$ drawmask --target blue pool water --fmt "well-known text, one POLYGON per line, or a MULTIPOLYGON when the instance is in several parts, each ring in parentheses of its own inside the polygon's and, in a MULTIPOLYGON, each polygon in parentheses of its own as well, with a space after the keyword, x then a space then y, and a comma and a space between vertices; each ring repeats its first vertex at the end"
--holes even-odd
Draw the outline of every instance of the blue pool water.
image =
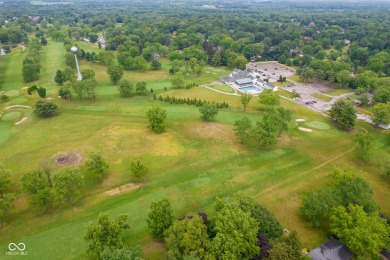
POLYGON ((257 92, 261 92, 262 90, 261 88, 254 86, 244 86, 246 87, 241 87, 238 89, 242 92, 252 92, 250 93, 257 92))

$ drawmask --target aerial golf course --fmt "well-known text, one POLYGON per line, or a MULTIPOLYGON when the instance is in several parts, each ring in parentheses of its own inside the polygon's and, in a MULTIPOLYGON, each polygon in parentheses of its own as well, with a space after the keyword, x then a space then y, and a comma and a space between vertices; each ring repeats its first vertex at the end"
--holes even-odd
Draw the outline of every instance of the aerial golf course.
MULTIPOLYGON (((28 48, 17 47, 10 54, 0 57, 0 94, 11 96, 9 101, 0 103, 0 163, 13 172, 10 178, 14 191, 21 190, 20 180, 24 173, 37 169, 41 160, 45 158, 55 159, 63 154, 72 153, 86 159, 91 152, 99 152, 110 164, 109 173, 100 183, 86 178, 82 199, 74 205, 49 209, 46 213, 31 210, 23 193, 19 192, 15 207, 7 217, 0 233, 1 248, 13 241, 25 242, 30 257, 38 259, 79 259, 86 256, 83 234, 88 223, 95 220, 100 212, 107 212, 112 215, 128 214, 130 227, 124 234, 124 241, 130 245, 141 245, 146 259, 160 259, 165 253, 163 244, 153 239, 148 229, 145 219, 152 201, 167 198, 171 201, 175 216, 211 210, 215 198, 234 195, 246 195, 267 207, 287 230, 296 230, 304 246, 310 249, 327 240, 327 234, 319 229, 311 228, 298 215, 302 195, 306 190, 326 188, 331 180, 329 176, 336 167, 352 167, 358 175, 369 181, 374 191, 374 199, 383 214, 390 215, 390 185, 380 167, 382 158, 390 157, 390 136, 388 130, 380 130, 360 120, 351 132, 338 129, 331 120, 285 98, 281 99, 282 107, 293 110, 293 119, 289 125, 289 130, 280 136, 277 144, 266 149, 253 145, 243 145, 236 140, 233 130, 233 123, 244 116, 256 121, 265 112, 254 96, 244 113, 238 96, 228 95, 200 86, 218 80, 232 71, 228 68, 206 66, 201 76, 185 75, 185 84, 195 83, 199 85, 190 89, 175 89, 171 87, 170 63, 169 59, 160 59, 162 70, 125 71, 123 77, 133 81, 146 81, 149 95, 121 98, 117 87, 112 84, 106 72, 107 66, 80 60, 81 69, 89 68, 95 71, 98 84, 96 101, 74 99, 70 101, 58 98, 58 87, 53 80, 57 69, 65 69, 65 49, 63 43, 51 41, 41 49, 41 66, 40 79, 36 82, 24 84, 21 74, 22 63, 28 48), (197 107, 184 104, 172 104, 153 99, 153 94, 181 98, 195 98, 212 102, 227 102, 230 107, 221 109, 213 122, 202 121, 197 107), (26 88, 34 84, 46 88, 48 97, 59 107, 58 115, 48 118, 40 118, 33 114, 33 106, 40 98, 36 95, 27 95, 26 88), (354 133, 358 131, 368 131, 375 139, 375 155, 370 165, 361 164, 354 155, 354 133), (167 110, 166 130, 158 135, 147 128, 148 121, 144 113, 155 104, 167 110), (135 159, 145 163, 150 170, 143 180, 136 180, 129 174, 130 164, 135 159), (312 132, 299 131, 299 127, 312 129, 312 132)), ((84 49, 99 51, 98 46, 81 44, 84 49)), ((217 90, 226 89, 222 84, 217 90)))

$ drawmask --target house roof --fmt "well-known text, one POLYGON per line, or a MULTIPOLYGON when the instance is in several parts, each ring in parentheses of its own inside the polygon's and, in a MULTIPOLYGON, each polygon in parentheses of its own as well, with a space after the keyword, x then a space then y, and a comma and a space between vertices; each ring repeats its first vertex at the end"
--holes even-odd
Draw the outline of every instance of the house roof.
POLYGON ((241 79, 236 79, 235 82, 240 85, 244 84, 248 84, 253 83, 252 80, 253 79, 248 78, 245 78, 241 79))
POLYGON ((349 260, 351 259, 353 255, 351 251, 344 245, 334 238, 332 238, 326 242, 318 247, 314 249, 310 252, 308 256, 312 259, 315 260, 349 260))

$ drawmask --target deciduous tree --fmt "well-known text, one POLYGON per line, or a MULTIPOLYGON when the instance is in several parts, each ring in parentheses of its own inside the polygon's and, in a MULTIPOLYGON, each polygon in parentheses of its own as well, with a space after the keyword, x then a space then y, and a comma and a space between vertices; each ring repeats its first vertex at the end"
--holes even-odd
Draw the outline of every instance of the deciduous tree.
POLYGON ((121 79, 118 83, 119 86, 118 87, 120 94, 121 97, 130 97, 133 91, 134 87, 132 83, 127 79, 121 79))
POLYGON ((209 241, 207 232, 206 227, 203 222, 201 217, 196 215, 190 218, 185 217, 181 220, 176 220, 169 229, 164 232, 164 238, 168 251, 168 257, 174 259, 183 259, 184 257, 189 255, 197 257, 202 258, 206 255, 207 248, 209 241))
POLYGON ((234 130, 236 138, 242 143, 246 143, 251 139, 252 131, 252 124, 251 120, 246 117, 243 117, 242 119, 235 121, 234 126, 234 130))
POLYGON ((355 255, 368 257, 373 256, 378 256, 381 249, 387 246, 390 241, 390 228, 386 221, 387 220, 382 220, 377 212, 367 214, 361 206, 350 204, 346 207, 340 206, 333 209, 330 218, 330 229, 355 255))
POLYGON ((114 219, 110 219, 108 213, 100 213, 97 220, 97 224, 89 223, 86 230, 84 234, 84 239, 87 244, 87 253, 91 255, 94 259, 104 259, 103 256, 107 256, 108 252, 103 253, 106 249, 111 251, 125 248, 125 244, 122 242, 121 235, 123 231, 130 228, 129 224, 127 222, 128 215, 121 215, 114 219))
POLYGON ((108 67, 107 72, 113 84, 116 85, 121 78, 122 78, 123 74, 123 70, 121 66, 117 65, 112 65, 108 67))
POLYGON ((390 103, 385 104, 383 103, 377 103, 372 109, 373 117, 372 119, 373 121, 377 126, 381 124, 389 124, 390 122, 390 103))
POLYGON ((164 122, 167 116, 166 110, 161 108, 158 106, 153 106, 153 107, 149 109, 146 113, 147 116, 149 121, 149 125, 148 126, 152 131, 157 132, 163 132, 166 126, 166 125, 164 122))
POLYGON ((91 153, 89 157, 89 160, 86 161, 85 166, 87 170, 88 173, 93 177, 97 179, 101 179, 102 178, 107 174, 107 170, 109 169, 109 165, 101 155, 100 153, 91 153))
POLYGON ((355 149, 355 153, 358 159, 364 163, 368 163, 371 159, 373 155, 373 144, 374 138, 370 135, 367 133, 358 133, 355 138, 356 147, 355 149))
POLYGON ((172 87, 177 88, 182 88, 184 87, 184 83, 183 76, 181 72, 177 72, 173 77, 171 80, 172 87))
POLYGON ((150 212, 149 212, 146 220, 150 229, 151 229, 152 233, 154 237, 162 239, 164 236, 164 232, 172 225, 173 221, 173 215, 170 203, 171 202, 167 199, 163 199, 161 200, 156 202, 152 202, 150 212))
POLYGON ((23 191, 28 195, 28 199, 31 205, 36 208, 42 211, 46 210, 50 205, 52 201, 52 196, 49 183, 45 175, 42 171, 38 170, 39 171, 35 171, 27 173, 22 177, 22 183, 23 191))
POLYGON ((345 130, 349 130, 353 128, 355 124, 356 116, 354 109, 351 103, 344 99, 338 99, 333 105, 330 111, 330 115, 332 119, 336 121, 336 122, 341 128, 345 130))
POLYGON ((151 63, 151 69, 154 70, 160 70, 161 68, 161 64, 157 59, 153 59, 151 63))
POLYGON ((267 259, 272 260, 283 260, 287 259, 292 260, 298 260, 302 259, 301 252, 301 245, 296 232, 294 231, 287 235, 285 235, 279 238, 269 251, 269 255, 267 259))
POLYGON ((259 99, 258 101, 259 103, 268 107, 276 106, 280 105, 280 99, 279 95, 275 92, 271 90, 263 90, 259 95, 259 99))
POLYGON ((53 175, 53 192, 55 199, 58 204, 69 204, 73 203, 81 198, 81 191, 84 186, 83 181, 83 177, 78 169, 66 168, 61 170, 53 175))
POLYGON ((259 224, 255 219, 251 217, 250 213, 241 210, 236 203, 228 203, 218 199, 215 206, 215 214, 213 220, 215 227, 216 234, 210 243, 209 250, 210 255, 218 259, 251 259, 260 252, 260 248, 257 245, 258 240, 257 235, 259 228, 259 224))
POLYGON ((240 98, 240 102, 243 106, 244 107, 244 111, 246 111, 246 109, 249 103, 252 98, 252 95, 246 92, 245 92, 241 94, 240 98))
POLYGON ((210 104, 206 103, 207 104, 203 104, 199 109, 199 110, 201 114, 201 118, 205 121, 211 121, 218 113, 218 109, 214 104, 210 104))

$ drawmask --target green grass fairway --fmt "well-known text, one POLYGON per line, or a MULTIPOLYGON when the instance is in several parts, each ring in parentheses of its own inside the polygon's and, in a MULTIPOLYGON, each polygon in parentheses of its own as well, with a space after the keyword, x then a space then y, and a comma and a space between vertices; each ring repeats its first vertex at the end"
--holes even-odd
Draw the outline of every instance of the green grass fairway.
POLYGON ((335 90, 325 93, 332 96, 338 96, 340 95, 352 93, 352 91, 347 89, 338 89, 336 90, 335 90))
POLYGON ((48 42, 47 46, 43 47, 41 58, 42 66, 40 74, 40 78, 39 85, 48 89, 54 88, 58 92, 58 88, 54 82, 54 78, 57 70, 58 69, 64 68, 65 62, 65 54, 66 52, 63 43, 59 42, 48 42))
POLYGON ((22 68, 23 60, 27 54, 28 48, 23 51, 20 47, 14 49, 8 54, 0 57, 0 90, 13 90, 20 89, 24 84, 22 77, 22 68))
POLYGON ((12 105, 16 105, 23 104, 29 101, 29 99, 24 97, 19 97, 21 98, 16 98, 11 100, 9 103, 12 105))
POLYGON ((325 102, 329 102, 333 99, 330 97, 322 94, 316 93, 318 94, 314 94, 313 97, 314 97, 321 100, 325 102))
POLYGON ((210 88, 221 91, 227 93, 235 93, 235 91, 229 86, 224 84, 221 84, 217 85, 213 85, 209 86, 210 88))
MULTIPOLYGON (((148 89, 153 88, 155 95, 195 98, 208 101, 228 102, 229 108, 220 109, 214 121, 205 123, 201 120, 198 106, 171 104, 154 99, 152 94, 120 99, 117 86, 112 86, 104 65, 80 61, 81 68, 93 68, 98 83, 96 103, 86 99, 80 101, 76 98, 71 101, 58 99, 56 95, 58 88, 53 81, 55 70, 65 68, 63 56, 65 52, 61 43, 50 42, 42 51, 42 67, 41 78, 36 84, 47 87, 59 110, 58 115, 47 118, 37 118, 31 109, 4 110, 10 102, 0 104, 0 113, 4 115, 0 120, 0 163, 12 171, 11 180, 12 190, 19 193, 16 206, 5 219, 0 232, 0 251, 5 252, 9 243, 18 241, 25 243, 30 259, 87 259, 83 234, 89 221, 95 221, 100 212, 107 212, 113 217, 120 214, 128 214, 130 227, 123 235, 125 243, 130 246, 139 245, 144 249, 144 259, 165 259, 166 253, 163 244, 153 239, 145 221, 151 202, 165 198, 170 198, 175 217, 192 214, 199 211, 210 212, 216 197, 240 195, 250 196, 273 212, 284 227, 291 231, 296 230, 304 247, 313 248, 327 240, 327 234, 322 230, 310 228, 298 215, 302 195, 314 187, 320 189, 328 184, 329 177, 335 166, 351 165, 372 185, 375 199, 384 214, 390 215, 390 182, 386 180, 378 166, 383 158, 390 158, 390 144, 389 131, 380 131, 359 120, 353 132, 340 131, 329 119, 287 99, 281 99, 281 107, 293 110, 293 119, 289 125, 289 130, 281 135, 276 145, 267 149, 262 149, 255 144, 243 145, 236 141, 233 129, 235 121, 246 116, 254 122, 262 118, 264 112, 254 96, 245 112, 238 96, 224 94, 202 87, 178 90, 171 88, 168 59, 161 59, 162 69, 158 71, 125 71, 124 76, 133 82, 146 81, 148 89), (91 152, 99 152, 110 164, 109 175, 100 183, 87 183, 83 197, 78 203, 65 207, 54 207, 43 214, 30 208, 25 195, 21 191, 21 178, 26 173, 37 169, 42 158, 52 158, 69 151, 78 152, 85 160, 91 152), (372 165, 361 165, 354 155, 354 136, 362 127, 375 137, 375 160, 372 165), (136 182, 130 175, 130 163, 140 159, 150 170, 138 189, 111 196, 106 192, 125 184, 136 182), (167 110, 166 131, 160 134, 152 133, 147 126, 146 111, 156 104, 167 110), (317 129, 309 134, 298 130, 295 118, 305 118, 307 122, 299 123, 317 129), (23 116, 29 119, 15 127, 14 122, 23 116)), ((206 66, 203 73, 199 76, 184 73, 185 84, 193 83, 204 84, 219 80, 220 76, 229 74, 231 70, 224 67, 217 68, 206 66)), ((10 69, 16 71, 21 65, 20 50, 7 56, 20 60, 1 60, 0 67, 8 69, 2 82, 11 82, 16 75, 10 69)), ((29 96, 23 92, 11 102, 20 102, 32 107, 39 98, 36 94, 29 96)), ((17 80, 12 86, 1 83, 5 91, 18 90, 24 85, 17 80)))

